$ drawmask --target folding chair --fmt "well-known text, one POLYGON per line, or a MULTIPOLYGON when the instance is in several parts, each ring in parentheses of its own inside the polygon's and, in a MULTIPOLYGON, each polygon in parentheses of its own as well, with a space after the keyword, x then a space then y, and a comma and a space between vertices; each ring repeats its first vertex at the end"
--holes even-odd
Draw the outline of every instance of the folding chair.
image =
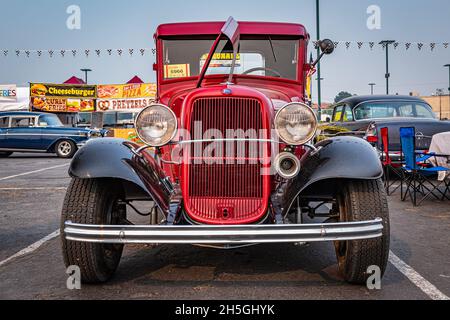
POLYGON ((400 136, 402 153, 402 157, 404 157, 404 164, 402 168, 405 174, 405 179, 402 179, 401 188, 401 200, 405 201, 407 196, 409 195, 415 207, 418 206, 427 198, 432 195, 439 200, 450 199, 438 188, 446 181, 442 181, 437 184, 433 183, 430 178, 441 171, 450 171, 450 168, 438 167, 427 167, 426 161, 436 155, 420 153, 416 152, 415 143, 415 127, 407 127, 405 128, 400 128, 400 136), (417 203, 417 193, 423 194, 423 198, 417 203), (438 197, 435 193, 437 190, 442 196, 442 198, 438 197), (403 185, 406 184, 406 189, 403 193, 403 185), (425 195, 425 189, 427 193, 425 195))
POLYGON ((391 191, 391 187, 396 183, 396 179, 391 181, 391 171, 402 180, 404 179, 403 171, 401 169, 401 163, 393 163, 389 153, 389 132, 387 126, 380 129, 381 140, 382 146, 382 153, 381 160, 384 170, 385 175, 384 176, 384 185, 388 196, 389 196, 402 186, 400 184, 391 191))

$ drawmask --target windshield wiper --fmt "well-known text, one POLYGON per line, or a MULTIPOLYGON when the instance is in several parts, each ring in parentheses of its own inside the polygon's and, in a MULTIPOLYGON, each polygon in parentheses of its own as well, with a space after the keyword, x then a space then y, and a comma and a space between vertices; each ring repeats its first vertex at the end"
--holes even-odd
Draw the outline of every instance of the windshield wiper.
POLYGON ((273 55, 275 63, 276 61, 277 63, 277 59, 274 49, 271 37, 269 35, 269 41, 273 55))

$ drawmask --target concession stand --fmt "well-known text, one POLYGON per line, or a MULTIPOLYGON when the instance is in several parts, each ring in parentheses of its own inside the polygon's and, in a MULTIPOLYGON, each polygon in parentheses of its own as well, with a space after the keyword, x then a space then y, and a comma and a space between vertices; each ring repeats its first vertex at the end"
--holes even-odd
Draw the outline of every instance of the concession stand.
POLYGON ((54 113, 59 117, 63 124, 76 126, 77 122, 77 114, 85 112, 95 112, 96 85, 72 84, 56 84, 34 83, 30 83, 30 107, 31 111, 36 111, 54 113))
POLYGON ((30 83, 30 110, 57 114, 64 124, 72 126, 101 128, 110 129, 110 136, 138 141, 134 126, 134 120, 138 113, 154 101, 157 89, 155 83, 144 83, 139 77, 135 76, 127 84, 87 85, 79 78, 72 77, 63 84, 30 83))
POLYGON ((137 136, 134 127, 134 120, 138 113, 144 108, 148 106, 154 101, 156 94, 156 84, 136 83, 127 83, 129 84, 103 85, 97 85, 97 102, 96 113, 100 113, 103 128, 114 130, 114 136, 121 138, 137 141, 137 136))

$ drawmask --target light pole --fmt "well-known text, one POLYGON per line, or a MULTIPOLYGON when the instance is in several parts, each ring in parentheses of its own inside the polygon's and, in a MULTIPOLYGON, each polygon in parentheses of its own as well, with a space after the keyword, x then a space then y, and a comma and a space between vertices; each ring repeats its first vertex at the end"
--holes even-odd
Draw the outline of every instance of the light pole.
POLYGON ((87 84, 88 80, 88 72, 90 72, 93 70, 89 69, 80 69, 81 71, 85 73, 85 84, 87 84))
MULTIPOLYGON (((320 60, 317 65, 317 78, 318 88, 317 86, 318 94, 318 118, 321 119, 321 114, 322 110, 321 105, 321 67, 320 60)), ((317 41, 320 41, 320 5, 319 0, 316 0, 316 25, 317 37, 317 41)), ((317 57, 321 56, 320 55, 320 48, 321 47, 317 46, 317 57)))
POLYGON ((374 86, 377 84, 375 83, 371 83, 367 84, 371 87, 371 95, 375 94, 374 93, 374 86))
POLYGON ((379 43, 379 44, 384 46, 384 47, 386 50, 386 75, 385 73, 386 81, 386 94, 389 95, 389 80, 390 76, 389 69, 389 45, 395 43, 395 40, 384 40, 379 43))
POLYGON ((449 108, 448 112, 450 113, 450 64, 447 64, 443 66, 446 67, 449 69, 449 85, 448 89, 449 95, 449 108))

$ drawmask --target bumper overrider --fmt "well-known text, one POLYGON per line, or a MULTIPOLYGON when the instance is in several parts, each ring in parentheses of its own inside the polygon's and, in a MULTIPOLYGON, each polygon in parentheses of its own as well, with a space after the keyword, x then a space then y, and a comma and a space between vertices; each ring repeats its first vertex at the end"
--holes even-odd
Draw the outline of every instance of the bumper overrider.
POLYGON ((383 228, 382 219, 369 220, 371 221, 317 224, 292 224, 217 226, 204 225, 196 226, 169 226, 161 225, 157 226, 137 225, 97 225, 75 224, 68 220, 65 224, 64 232, 67 240, 83 242, 117 244, 205 244, 246 244, 269 243, 283 243, 355 240, 376 238, 381 237, 383 228))

